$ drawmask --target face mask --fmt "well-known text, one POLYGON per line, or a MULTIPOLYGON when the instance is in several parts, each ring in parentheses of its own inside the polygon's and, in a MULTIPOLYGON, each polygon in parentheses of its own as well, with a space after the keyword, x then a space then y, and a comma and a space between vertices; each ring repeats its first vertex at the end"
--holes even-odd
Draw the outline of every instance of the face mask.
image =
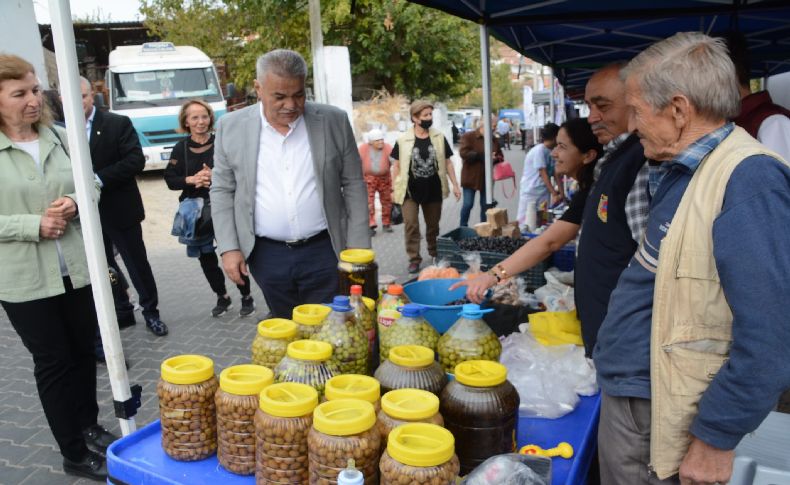
POLYGON ((427 130, 432 126, 432 120, 421 120, 419 124, 422 129, 427 130))

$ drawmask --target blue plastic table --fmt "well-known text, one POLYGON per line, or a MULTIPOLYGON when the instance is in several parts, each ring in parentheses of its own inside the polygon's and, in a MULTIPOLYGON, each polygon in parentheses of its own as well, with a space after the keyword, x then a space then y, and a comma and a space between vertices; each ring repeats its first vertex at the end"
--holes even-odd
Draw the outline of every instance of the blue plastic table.
MULTIPOLYGON (((108 483, 119 485, 130 484, 156 485, 160 484, 212 485, 255 484, 254 476, 243 477, 227 472, 219 465, 216 455, 201 461, 191 462, 181 462, 173 460, 166 455, 161 446, 161 423, 157 420, 112 444, 107 451, 107 460, 109 476, 108 483)), ((560 441, 568 441, 574 448, 575 454, 572 459, 553 458, 552 467, 552 485, 585 484, 587 471, 595 449, 600 401, 600 394, 592 397, 582 397, 580 403, 572 413, 557 419, 520 418, 517 440, 519 446, 532 443, 545 448, 555 447, 560 441)))

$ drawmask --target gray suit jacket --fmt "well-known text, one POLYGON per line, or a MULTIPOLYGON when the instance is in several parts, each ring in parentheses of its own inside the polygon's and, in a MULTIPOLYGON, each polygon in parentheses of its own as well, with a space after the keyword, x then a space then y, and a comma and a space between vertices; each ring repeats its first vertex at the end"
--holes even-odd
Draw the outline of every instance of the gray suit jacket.
MULTIPOLYGON (((336 254, 347 248, 370 248, 368 221, 367 190, 362 173, 361 162, 351 127, 345 112, 332 106, 306 103, 304 115, 312 157, 317 189, 322 202, 332 244, 336 254)), ((261 126, 260 112, 262 104, 258 104, 227 114, 218 120, 214 151, 214 164, 210 194, 213 224, 220 254, 233 250, 241 250, 245 259, 249 258, 255 243, 253 211, 256 187, 257 163, 261 126)))

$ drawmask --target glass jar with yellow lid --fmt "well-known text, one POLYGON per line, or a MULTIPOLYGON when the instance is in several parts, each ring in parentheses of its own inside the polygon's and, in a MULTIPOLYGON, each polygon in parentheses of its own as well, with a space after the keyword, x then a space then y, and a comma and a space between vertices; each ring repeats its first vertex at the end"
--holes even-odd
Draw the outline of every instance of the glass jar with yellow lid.
POLYGON ((338 265, 339 283, 340 294, 345 295, 349 295, 351 285, 360 285, 363 289, 363 295, 374 300, 378 298, 378 266, 375 260, 375 251, 368 249, 347 249, 340 252, 338 265))
POLYGON ((274 369, 286 354, 288 344, 297 339, 297 323, 287 319, 274 318, 261 321, 257 327, 257 332, 251 347, 252 363, 274 369))
POLYGON ((460 464, 454 450, 455 442, 453 435, 447 430, 437 425, 425 423, 411 423, 398 426, 390 432, 387 447, 380 460, 381 485, 421 484, 442 485, 455 485, 460 469, 460 464))
POLYGON ((403 424, 417 422, 429 423, 441 426, 445 424, 440 412, 439 397, 427 391, 416 389, 400 389, 388 392, 382 396, 381 403, 382 408, 378 415, 378 427, 382 437, 382 443, 386 444, 388 436, 392 429, 403 424))
POLYGON ((216 425, 216 409, 214 397, 219 385, 218 381, 214 373, 214 364, 210 358, 200 355, 184 354, 167 359, 161 363, 161 376, 157 385, 157 392, 159 404, 162 440, 162 446, 167 455, 175 460, 184 461, 198 461, 210 456, 217 450, 216 425))
POLYGON ((381 385, 382 393, 386 393, 395 389, 410 388, 426 390, 438 396, 449 380, 439 364, 435 360, 435 352, 429 348, 418 345, 403 345, 394 347, 389 352, 389 358, 383 362, 376 371, 374 375, 381 385))
POLYGON ((369 402, 374 405, 376 414, 380 409, 380 400, 381 394, 379 381, 370 376, 355 374, 342 374, 332 378, 326 383, 325 392, 325 399, 328 401, 340 399, 357 399, 369 402))
POLYGON ((293 307, 292 314, 292 319, 297 325, 297 339, 308 339, 320 330, 321 326, 328 315, 331 311, 331 308, 325 305, 317 304, 304 304, 293 307))
POLYGON ((310 483, 337 483, 338 476, 347 466, 350 459, 354 459, 355 467, 363 473, 365 485, 375 485, 379 483, 379 462, 381 439, 376 423, 376 415, 372 404, 358 399, 340 399, 325 402, 316 407, 313 416, 313 426, 308 435, 310 483))
POLYGON ((252 475, 255 471, 255 432, 254 417, 259 405, 259 395, 262 390, 273 383, 273 372, 265 366, 245 364, 226 368, 220 374, 220 386, 215 395, 218 442, 217 458, 221 466, 230 472, 241 475, 252 475))
POLYGON ((305 384, 287 382, 275 384, 264 388, 259 397, 259 407, 255 415, 256 443, 256 485, 263 485, 289 483, 298 484, 308 483, 309 478, 307 437, 313 421, 312 413, 318 404, 318 394, 315 389, 305 384))
POLYGON ((323 396, 326 381, 340 373, 336 366, 330 362, 333 350, 331 345, 327 342, 310 340, 297 340, 288 345, 286 355, 274 369, 274 377, 276 382, 296 382, 309 385, 317 390, 319 397, 323 396))

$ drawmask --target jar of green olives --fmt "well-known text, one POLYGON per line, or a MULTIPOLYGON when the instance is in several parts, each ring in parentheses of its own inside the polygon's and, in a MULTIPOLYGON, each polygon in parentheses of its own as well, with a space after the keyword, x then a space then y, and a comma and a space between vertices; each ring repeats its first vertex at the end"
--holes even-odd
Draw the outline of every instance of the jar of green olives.
POLYGON ((330 306, 331 310, 318 332, 311 337, 312 340, 323 341, 332 345, 333 351, 330 360, 337 368, 341 374, 366 374, 368 366, 368 338, 362 328, 356 321, 348 296, 336 296, 330 306))
POLYGON ((320 330, 321 325, 331 310, 328 306, 319 304, 304 304, 293 307, 292 314, 292 319, 297 325, 297 339, 308 339, 320 330))
POLYGON ((367 374, 371 376, 378 366, 379 358, 377 327, 375 311, 375 301, 362 295, 362 287, 359 285, 351 285, 350 304, 353 308, 354 316, 358 323, 362 328, 366 335, 368 340, 368 359, 367 374))
POLYGON ((412 303, 408 303, 399 308, 400 316, 384 334, 380 335, 380 359, 382 363, 388 358, 391 348, 402 345, 418 345, 423 346, 435 351, 437 343, 439 339, 439 334, 433 326, 426 320, 422 316, 426 309, 423 305, 412 303))
POLYGON ((323 396, 326 382, 334 376, 340 374, 336 366, 329 361, 332 355, 332 346, 328 343, 322 341, 306 340, 298 340, 289 344, 286 355, 274 369, 275 382, 295 382, 309 385, 318 391, 319 397, 323 396))
POLYGON ((483 314, 493 311, 492 309, 482 310, 478 304, 464 304, 459 318, 438 341, 437 348, 440 362, 444 370, 449 373, 453 373, 457 364, 470 360, 485 360, 498 361, 500 356, 502 347, 496 335, 482 318, 483 314))
POLYGON ((253 364, 267 367, 273 370, 280 361, 285 356, 288 344, 297 338, 297 326, 295 322, 285 319, 274 318, 261 321, 257 327, 257 334, 253 341, 251 349, 252 356, 251 360, 253 364))

